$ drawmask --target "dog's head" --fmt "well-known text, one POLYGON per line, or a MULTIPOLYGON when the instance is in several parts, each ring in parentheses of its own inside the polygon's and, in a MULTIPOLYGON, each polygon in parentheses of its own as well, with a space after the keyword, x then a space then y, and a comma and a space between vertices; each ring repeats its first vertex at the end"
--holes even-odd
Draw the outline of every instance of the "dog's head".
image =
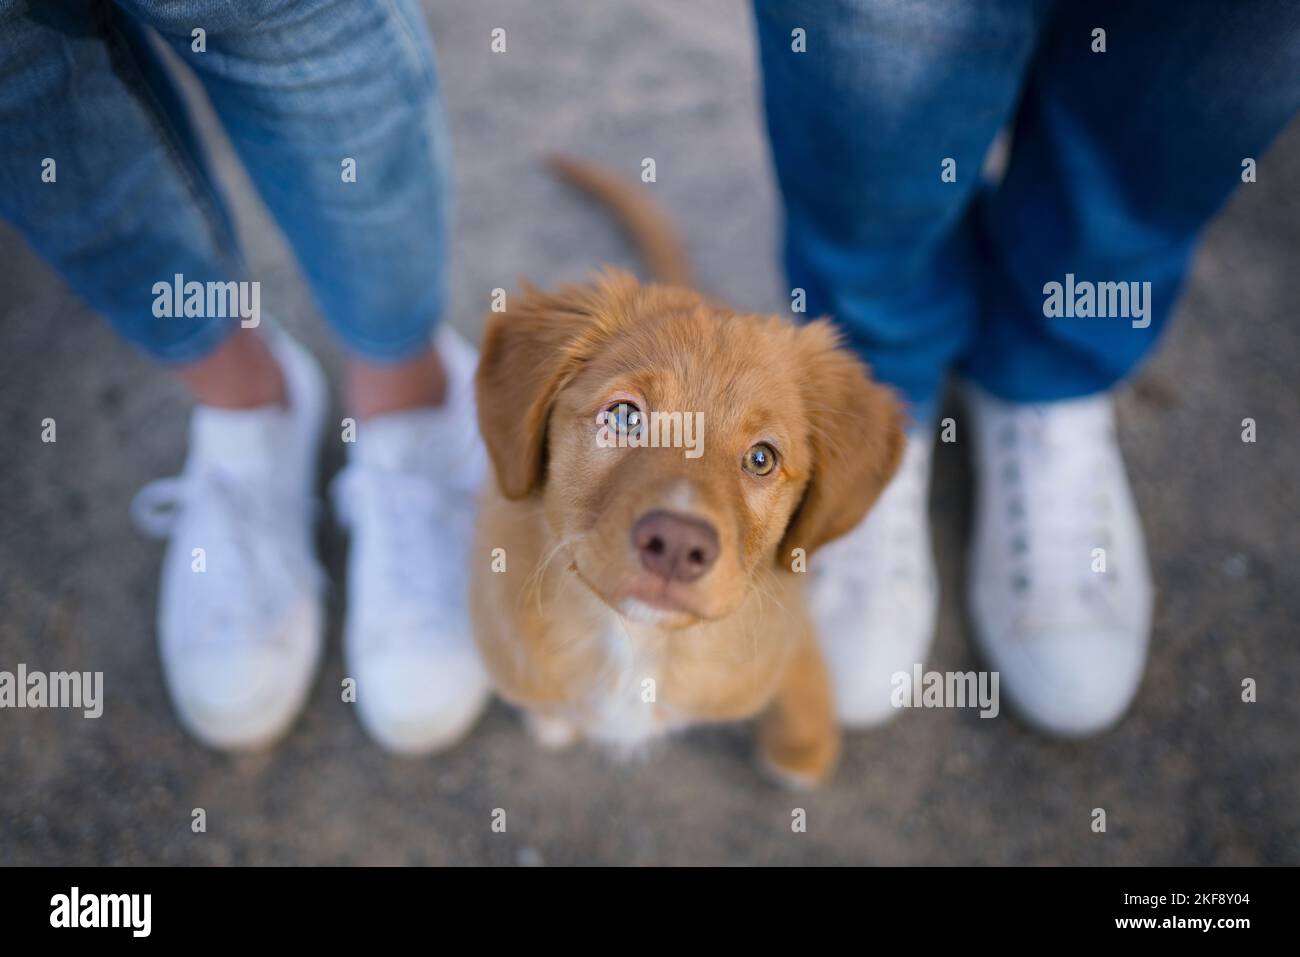
POLYGON ((526 286, 504 312, 490 316, 476 382, 480 424, 502 494, 515 500, 536 494, 575 574, 608 605, 626 616, 674 627, 720 618, 734 611, 767 570, 791 567, 801 548, 805 556, 858 523, 896 470, 903 444, 900 413, 890 393, 871 382, 863 365, 841 347, 832 326, 821 320, 800 327, 781 318, 736 314, 684 289, 641 285, 625 273, 607 272, 596 284, 545 292, 526 286))

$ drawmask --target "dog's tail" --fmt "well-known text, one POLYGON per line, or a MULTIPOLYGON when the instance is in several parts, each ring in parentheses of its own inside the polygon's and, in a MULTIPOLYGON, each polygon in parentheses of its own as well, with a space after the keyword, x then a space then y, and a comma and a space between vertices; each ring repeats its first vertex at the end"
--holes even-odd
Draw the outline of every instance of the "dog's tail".
POLYGON ((636 184, 612 170, 592 162, 564 155, 553 154, 547 157, 548 165, 560 179, 591 195, 611 210, 638 246, 653 276, 659 281, 674 285, 693 286, 693 271, 679 234, 663 213, 636 184))

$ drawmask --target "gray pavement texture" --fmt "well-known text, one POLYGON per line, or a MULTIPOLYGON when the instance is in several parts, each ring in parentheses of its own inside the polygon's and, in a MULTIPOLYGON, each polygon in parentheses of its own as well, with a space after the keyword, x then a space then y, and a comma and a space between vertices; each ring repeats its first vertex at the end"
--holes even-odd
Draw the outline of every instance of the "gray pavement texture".
MULTIPOLYGON (((1131 714, 1116 730, 1081 744, 1044 740, 1007 716, 986 722, 972 712, 910 710, 885 729, 851 736, 836 780, 818 793, 793 795, 764 782, 751 764, 747 728, 703 729, 667 743, 644 760, 622 765, 588 749, 556 756, 535 748, 510 710, 496 704, 464 745, 434 760, 395 759, 371 744, 340 697, 343 538, 328 521, 319 533, 333 584, 328 657, 301 722, 274 752, 234 757, 208 751, 185 736, 171 715, 156 655, 153 624, 161 546, 132 529, 126 506, 139 485, 182 464, 187 402, 178 386, 120 343, 8 229, 0 229, 0 666, 104 671, 105 715, 94 721, 66 711, 0 711, 0 864, 511 864, 908 863, 931 864, 1300 864, 1300 658, 1297 654, 1300 366, 1300 127, 1292 125, 1208 231, 1170 333, 1154 361, 1121 397, 1122 439, 1149 536, 1158 595, 1151 663, 1131 714), (58 443, 40 443, 40 420, 57 419, 58 443), (1240 442, 1241 419, 1258 420, 1258 443, 1240 442), (207 833, 191 832, 191 809, 206 809, 207 833), (793 808, 807 809, 807 833, 791 831, 793 808), (1090 830, 1094 807, 1107 810, 1107 833, 1090 830), (1242 703, 1243 678, 1258 682, 1258 702, 1242 703), (490 829, 494 808, 507 810, 507 833, 490 829)), ((428 5, 455 139, 459 183, 450 320, 473 335, 491 287, 582 278, 603 260, 635 267, 635 255, 602 212, 549 179, 538 158, 560 148, 636 172, 644 155, 658 159, 658 195, 684 230, 706 287, 746 308, 779 311, 785 303, 776 257, 778 211, 759 114, 751 19, 741 2, 485 2, 428 5), (507 27, 509 54, 488 53, 489 30, 507 27)), ((324 358, 336 381, 340 362, 291 258, 224 143, 216 153, 266 303, 324 358)), ((944 598, 931 668, 976 668, 961 608, 970 478, 963 443, 939 449, 932 503, 944 598)), ((330 449, 322 477, 341 466, 342 449, 330 449)))

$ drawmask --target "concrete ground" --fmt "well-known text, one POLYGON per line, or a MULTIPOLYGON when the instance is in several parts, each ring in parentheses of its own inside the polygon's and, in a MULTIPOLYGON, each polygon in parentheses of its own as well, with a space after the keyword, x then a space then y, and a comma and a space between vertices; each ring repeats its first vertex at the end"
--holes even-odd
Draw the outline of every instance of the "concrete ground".
MULTIPOLYGON (((435 760, 397 760, 369 743, 339 693, 343 539, 329 523, 321 531, 333 587, 328 659, 301 722, 273 753, 237 758, 209 752, 186 737, 171 715, 156 654, 153 621, 161 547, 132 529, 126 506, 141 483, 180 467, 187 405, 180 388, 125 348, 8 229, 0 231, 0 668, 103 670, 106 711, 97 721, 64 711, 0 711, 0 864, 516 864, 914 863, 919 864, 1300 864, 1300 587, 1300 516, 1297 368, 1300 364, 1300 127, 1292 126, 1206 235, 1174 326, 1156 359, 1121 400, 1123 442, 1147 529, 1159 595, 1150 665, 1133 711, 1119 729, 1083 744, 1045 741, 1007 716, 987 722, 966 711, 909 711, 888 728, 850 738, 836 781, 818 794, 792 795, 765 784, 752 767, 747 729, 694 732, 629 766, 586 750, 558 756, 538 751, 509 710, 496 705, 463 747, 435 760), (39 442, 42 418, 57 419, 58 443, 39 442), (1240 421, 1257 419, 1258 443, 1240 442, 1240 421), (1244 677, 1258 682, 1258 702, 1241 702, 1244 677), (191 832, 192 809, 206 809, 207 833, 191 832), (807 833, 792 832, 792 809, 807 810, 807 833), (1096 807, 1107 810, 1106 834, 1089 829, 1096 807), (506 833, 491 830, 494 808, 506 810, 506 833)), ((634 266, 633 253, 601 213, 548 179, 537 157, 559 147, 635 171, 644 155, 658 159, 658 194, 684 229, 706 287, 749 309, 782 309, 781 277, 775 266, 776 205, 759 117, 751 24, 743 2, 482 2, 429 5, 457 150, 459 190, 451 321, 473 333, 491 287, 580 278, 602 260, 634 266), (488 52, 490 28, 508 29, 508 55, 488 52)), ((218 156, 266 302, 338 372, 339 362, 287 251, 223 146, 218 156)), ((976 667, 959 601, 970 493, 961 443, 939 451, 933 505, 945 600, 931 668, 976 667)))

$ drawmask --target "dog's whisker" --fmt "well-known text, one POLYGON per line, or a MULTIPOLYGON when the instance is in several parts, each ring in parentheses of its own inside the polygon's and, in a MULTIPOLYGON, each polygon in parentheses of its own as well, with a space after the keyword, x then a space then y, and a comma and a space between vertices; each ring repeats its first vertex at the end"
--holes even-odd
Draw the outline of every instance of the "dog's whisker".
POLYGON ((585 538, 582 534, 559 539, 536 564, 532 572, 522 587, 520 593, 521 601, 525 599, 530 590, 535 592, 537 600, 537 611, 539 615, 543 612, 542 599, 544 576, 550 565, 559 554, 564 550, 580 543, 585 538))

